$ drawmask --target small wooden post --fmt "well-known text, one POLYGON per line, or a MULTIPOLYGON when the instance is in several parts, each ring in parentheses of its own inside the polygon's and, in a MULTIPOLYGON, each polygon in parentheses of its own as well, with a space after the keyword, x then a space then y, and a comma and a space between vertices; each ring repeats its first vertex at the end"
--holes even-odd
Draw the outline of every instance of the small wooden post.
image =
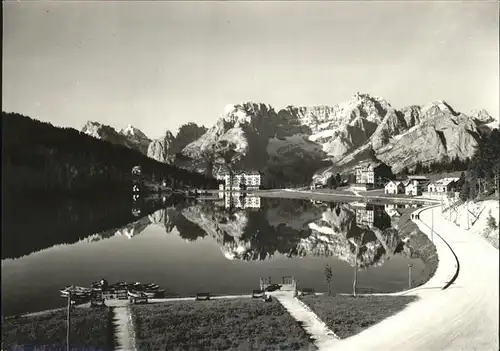
POLYGON ((71 291, 69 291, 68 299, 67 314, 67 351, 70 351, 70 319, 71 301, 71 291))

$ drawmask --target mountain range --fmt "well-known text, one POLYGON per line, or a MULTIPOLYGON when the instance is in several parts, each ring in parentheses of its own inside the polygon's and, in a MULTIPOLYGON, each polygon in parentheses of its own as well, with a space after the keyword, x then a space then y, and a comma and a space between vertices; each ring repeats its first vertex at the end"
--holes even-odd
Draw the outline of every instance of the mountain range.
POLYGON ((456 111, 443 100, 433 101, 425 105, 413 105, 397 109, 383 98, 357 92, 349 101, 331 106, 289 106, 277 111, 269 104, 250 102, 226 106, 225 111, 210 129, 190 123, 182 127, 175 137, 169 130, 161 139, 151 140, 139 130, 130 126, 118 132, 113 128, 93 122, 87 123, 82 131, 95 137, 136 149, 161 162, 175 163, 182 167, 201 172, 213 173, 229 161, 234 169, 259 169, 263 174, 268 186, 277 181, 293 184, 304 184, 314 178, 323 182, 333 173, 344 173, 350 171, 359 162, 367 160, 381 161, 391 166, 394 174, 406 167, 412 169, 418 162, 425 164, 446 159, 471 157, 481 138, 493 128, 498 128, 498 122, 483 109, 466 114, 456 111))
POLYGON ((98 139, 102 139, 114 144, 122 145, 141 152, 141 153, 146 154, 149 146, 152 140, 147 137, 142 131, 130 125, 119 131, 110 126, 101 124, 97 122, 88 121, 82 129, 82 132, 98 139))

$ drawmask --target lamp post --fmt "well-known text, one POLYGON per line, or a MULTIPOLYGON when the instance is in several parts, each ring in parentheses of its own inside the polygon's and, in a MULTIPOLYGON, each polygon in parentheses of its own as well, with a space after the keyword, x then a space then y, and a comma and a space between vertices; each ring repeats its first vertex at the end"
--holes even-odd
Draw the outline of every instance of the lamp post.
POLYGON ((70 319, 71 301, 71 291, 69 291, 68 297, 67 316, 67 334, 66 338, 67 344, 67 351, 70 351, 70 319))
POLYGON ((412 285, 411 282, 412 284, 411 273, 411 269, 413 266, 413 264, 409 263, 411 264, 408 264, 409 273, 408 284, 409 289, 411 289, 412 285))

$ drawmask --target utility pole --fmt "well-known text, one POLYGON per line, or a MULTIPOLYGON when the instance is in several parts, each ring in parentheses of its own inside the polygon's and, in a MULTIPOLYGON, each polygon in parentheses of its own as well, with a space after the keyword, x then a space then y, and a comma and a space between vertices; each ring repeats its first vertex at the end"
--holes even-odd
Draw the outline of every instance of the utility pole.
POLYGON ((67 316, 67 337, 66 335, 67 341, 67 351, 70 351, 70 319, 71 301, 71 291, 70 289, 68 296, 67 316))
POLYGON ((408 284, 410 290, 412 286, 411 271, 412 273, 411 269, 413 265, 414 264, 409 263, 411 264, 408 264, 409 272, 409 279, 408 284))

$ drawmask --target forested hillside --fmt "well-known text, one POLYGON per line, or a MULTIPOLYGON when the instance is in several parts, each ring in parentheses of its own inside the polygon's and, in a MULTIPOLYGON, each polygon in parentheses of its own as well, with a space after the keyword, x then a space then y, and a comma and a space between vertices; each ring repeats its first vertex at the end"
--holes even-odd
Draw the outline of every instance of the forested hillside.
POLYGON ((204 187, 209 186, 216 187, 215 179, 196 174, 152 159, 134 150, 97 139, 71 128, 61 128, 15 113, 2 112, 2 190, 11 194, 42 192, 58 192, 71 193, 131 188, 131 168, 140 164, 145 178, 165 179, 169 185, 179 188, 186 186, 204 187))

